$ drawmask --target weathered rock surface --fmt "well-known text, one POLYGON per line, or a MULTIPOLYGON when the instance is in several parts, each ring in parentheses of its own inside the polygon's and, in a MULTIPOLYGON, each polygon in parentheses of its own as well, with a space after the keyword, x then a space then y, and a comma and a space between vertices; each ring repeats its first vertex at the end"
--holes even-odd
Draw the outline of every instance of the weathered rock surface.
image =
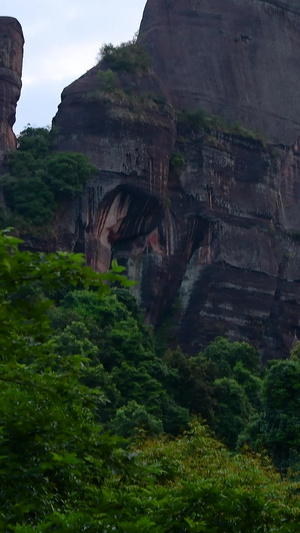
POLYGON ((8 150, 16 147, 16 140, 12 128, 15 122, 16 105, 20 96, 24 40, 21 26, 16 19, 9 17, 0 17, 0 161, 8 150))
POLYGON ((155 70, 170 91, 174 107, 185 107, 189 109, 203 108, 210 113, 219 115, 231 122, 239 121, 248 128, 260 130, 273 141, 291 143, 298 137, 300 129, 299 73, 300 55, 300 3, 295 0, 148 0, 141 25, 140 33, 150 52, 155 70))
POLYGON ((60 235, 56 246, 85 251, 89 263, 99 271, 108 268, 112 256, 127 266, 128 274, 137 281, 136 292, 152 324, 160 325, 173 308, 172 341, 181 344, 188 353, 196 353, 217 335, 248 341, 263 349, 265 357, 284 356, 299 336, 300 291, 298 231, 300 227, 299 192, 300 152, 297 142, 291 147, 266 145, 261 141, 239 135, 205 130, 194 132, 184 123, 177 122, 172 106, 142 96, 151 83, 152 92, 163 90, 156 77, 148 74, 140 81, 133 97, 120 92, 100 93, 96 67, 65 90, 54 124, 58 131, 58 149, 84 151, 99 168, 99 173, 90 183, 82 200, 64 213, 58 224, 60 235))
POLYGON ((102 91, 98 73, 106 67, 101 63, 64 90, 60 107, 54 120, 58 149, 85 152, 100 171, 89 183, 82 197, 62 207, 49 236, 43 240, 27 236, 27 246, 34 248, 85 251, 88 263, 98 270, 107 269, 113 256, 127 266, 128 275, 137 281, 135 290, 151 324, 160 325, 172 314, 173 324, 170 330, 170 342, 180 343, 188 353, 194 354, 218 334, 237 340, 247 340, 262 349, 265 358, 285 356, 300 335, 300 185, 300 140, 295 143, 298 117, 294 58, 290 65, 291 77, 287 77, 288 67, 286 63, 285 79, 293 80, 286 89, 281 85, 280 94, 274 86, 281 76, 275 72, 278 58, 271 59, 278 52, 272 30, 276 36, 281 24, 287 47, 297 54, 297 38, 298 2, 263 2, 256 0, 226 0, 226 12, 222 0, 148 1, 142 25, 142 38, 147 40, 155 68, 137 76, 119 72, 119 90, 102 91), (226 133, 210 127, 195 128, 180 118, 175 109, 176 102, 191 108, 203 107, 214 112, 220 111, 230 118, 244 118, 248 126, 263 129, 275 139, 282 132, 282 141, 294 135, 294 143, 272 145, 243 133, 226 133), (257 38, 273 64, 260 74, 256 67, 260 50, 244 39, 231 43, 228 34, 224 42, 214 33, 216 20, 221 28, 239 28, 239 34, 257 38), (230 57, 225 71, 220 61, 215 61, 216 70, 203 81, 199 74, 206 63, 205 54, 223 53, 227 44, 237 50, 236 73, 229 69, 230 57), (230 88, 235 85, 238 92, 233 99, 230 88), (210 104, 206 107, 204 94, 210 95, 210 104), (202 31, 205 45, 197 41, 202 31), (176 61, 169 61, 172 48, 176 61), (253 74, 251 89, 246 85, 253 74), (191 46, 185 41, 190 32, 191 46), (244 113, 236 117, 236 109, 244 113), (270 101, 265 92, 269 87, 270 101))

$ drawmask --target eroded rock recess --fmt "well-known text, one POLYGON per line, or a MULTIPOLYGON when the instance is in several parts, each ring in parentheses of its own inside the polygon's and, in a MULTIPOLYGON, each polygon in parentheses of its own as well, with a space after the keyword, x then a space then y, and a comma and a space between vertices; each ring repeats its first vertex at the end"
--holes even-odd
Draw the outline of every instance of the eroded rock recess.
POLYGON ((300 176, 299 111, 300 9, 297 1, 223 0, 148 0, 141 26, 139 39, 147 48, 152 60, 151 67, 137 74, 118 71, 118 90, 104 91, 98 73, 110 67, 102 62, 65 89, 54 123, 58 149, 84 152, 98 168, 98 174, 89 183, 83 196, 61 210, 51 239, 40 242, 27 236, 30 247, 84 251, 89 264, 99 271, 109 268, 112 257, 126 265, 129 276, 137 281, 135 291, 152 325, 161 326, 167 319, 170 342, 181 345, 189 354, 195 354, 217 335, 250 342, 262 350, 263 358, 284 357, 300 336, 300 209, 300 176), (200 127, 197 113, 199 109, 218 115, 231 125, 222 127, 217 119, 205 119, 200 127), (252 133, 246 129, 259 129, 260 135, 252 133), (232 126, 232 122, 240 122, 243 126, 232 126), (184 107, 191 113, 179 113, 184 107))

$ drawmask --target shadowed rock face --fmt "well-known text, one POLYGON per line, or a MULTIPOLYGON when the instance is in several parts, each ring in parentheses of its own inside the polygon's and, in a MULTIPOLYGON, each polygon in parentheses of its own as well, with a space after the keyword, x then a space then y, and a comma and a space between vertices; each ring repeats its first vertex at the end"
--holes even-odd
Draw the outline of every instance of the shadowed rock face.
POLYGON ((298 137, 300 130, 299 72, 300 56, 300 5, 298 0, 273 1, 251 0, 148 0, 141 25, 140 33, 152 56, 155 70, 170 91, 173 104, 177 107, 185 107, 191 109, 203 108, 210 113, 220 115, 229 122, 239 121, 249 129, 256 129, 262 132, 273 141, 291 143, 298 137))
POLYGON ((171 342, 181 344, 188 353, 195 354, 217 335, 251 342, 262 349, 266 358, 284 356, 300 334, 299 320, 300 306, 299 260, 300 256, 298 233, 300 226, 300 150, 297 142, 291 147, 265 145, 260 141, 236 135, 204 130, 197 133, 178 120, 170 103, 158 103, 142 96, 151 83, 151 93, 163 90, 159 81, 151 72, 140 79, 134 95, 125 96, 120 93, 100 93, 96 67, 63 91, 62 103, 54 121, 58 131, 58 149, 85 152, 99 169, 98 175, 91 180, 83 197, 61 212, 57 221, 57 240, 45 246, 86 252, 87 262, 97 270, 107 270, 113 256, 126 266, 129 276, 137 281, 135 290, 151 324, 160 325, 173 308, 173 327, 171 331, 171 342))
POLYGON ((21 26, 16 19, 8 17, 0 17, 0 160, 8 150, 16 147, 16 140, 12 130, 12 127, 15 122, 16 105, 20 95, 24 40, 21 26))

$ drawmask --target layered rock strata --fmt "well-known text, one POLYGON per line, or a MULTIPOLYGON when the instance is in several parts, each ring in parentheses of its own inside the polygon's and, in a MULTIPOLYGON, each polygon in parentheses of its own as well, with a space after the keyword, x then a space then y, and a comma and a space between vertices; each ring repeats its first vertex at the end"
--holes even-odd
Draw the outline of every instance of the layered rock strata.
POLYGON ((129 276, 137 281, 135 291, 152 324, 161 325, 167 316, 173 315, 172 342, 181 344, 188 353, 195 354, 217 335, 224 335, 232 339, 247 340, 263 350, 264 357, 284 356, 299 336, 300 291, 299 260, 300 198, 299 177, 300 152, 297 142, 291 147, 269 145, 246 134, 222 132, 204 127, 196 131, 177 115, 169 102, 161 102, 152 94, 163 89, 154 75, 146 74, 133 96, 120 91, 106 93, 98 90, 97 66, 64 91, 62 102, 54 122, 59 133, 57 142, 60 149, 82 151, 99 167, 99 173, 90 183, 83 198, 59 219, 60 238, 56 245, 86 252, 88 263, 98 270, 107 269, 113 256, 126 265, 129 276), (150 82, 152 98, 143 96, 150 82))
POLYGON ((8 150, 16 147, 16 140, 12 128, 15 122, 16 106, 20 96, 23 55, 23 50, 24 40, 21 26, 16 19, 9 17, 0 17, 0 161, 8 150))
MULTIPOLYGON (((180 113, 175 105, 197 109, 201 106, 214 113, 219 111, 230 118, 245 118, 245 124, 264 127, 274 140, 282 134, 282 141, 297 135, 297 112, 291 117, 291 108, 297 109, 296 87, 286 89, 278 72, 257 70, 259 50, 250 48, 253 43, 243 39, 229 46, 245 47, 237 55, 237 71, 225 70, 215 61, 215 70, 211 78, 200 79, 199 61, 204 66, 204 47, 208 54, 223 54, 224 42, 213 38, 216 20, 224 29, 252 19, 252 35, 259 31, 270 37, 259 41, 266 57, 275 62, 271 41, 271 21, 277 34, 280 19, 288 50, 297 42, 295 21, 299 15, 297 2, 262 2, 258 0, 225 0, 233 22, 219 1, 148 0, 139 37, 146 43, 153 60, 152 67, 136 74, 124 71, 118 72, 118 86, 104 90, 101 80, 109 65, 99 64, 64 90, 58 112, 54 120, 57 149, 84 152, 98 168, 98 173, 89 183, 83 196, 61 207, 50 236, 43 240, 27 236, 27 247, 47 250, 60 249, 85 252, 89 264, 99 271, 108 269, 113 256, 125 265, 129 276, 137 282, 134 289, 152 325, 161 326, 168 316, 171 344, 180 343, 188 353, 195 354, 218 334, 232 339, 249 341, 261 349, 264 358, 285 356, 300 336, 300 276, 299 272, 300 238, 300 145, 298 141, 288 144, 268 144, 262 137, 254 136, 244 128, 229 128, 215 119, 203 120, 197 114, 180 113), (182 30, 176 45, 174 37, 178 23, 182 30), (251 86, 255 94, 247 87, 248 77, 256 76, 251 86), (210 94, 210 105, 205 105, 204 90, 210 94), (172 45, 175 59, 172 63, 168 54, 172 45), (237 92, 236 106, 231 94, 234 87, 237 92), (197 42, 202 31, 206 45, 197 42), (266 83, 270 89, 270 102, 265 93, 266 83), (189 30, 192 45, 188 46, 186 41, 189 30), (213 89, 212 80, 219 83, 213 89), (223 98, 215 108, 217 98, 223 98), (275 90, 276 81, 282 85, 275 90)), ((293 59, 290 68, 292 79, 296 82, 293 59)), ((241 36, 247 28, 238 25, 241 36)), ((282 51, 281 60, 288 61, 282 51)))

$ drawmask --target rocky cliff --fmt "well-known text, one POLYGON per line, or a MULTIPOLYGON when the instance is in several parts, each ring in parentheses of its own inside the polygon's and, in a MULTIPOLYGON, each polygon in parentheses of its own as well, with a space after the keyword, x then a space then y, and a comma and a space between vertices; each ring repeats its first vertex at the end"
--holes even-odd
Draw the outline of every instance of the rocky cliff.
POLYGON ((94 268, 102 270, 108 267, 112 256, 127 266, 129 276, 137 281, 136 292, 152 324, 159 325, 172 313, 172 339, 190 353, 195 353, 217 335, 224 335, 232 339, 247 340, 262 348, 266 357, 285 355, 300 334, 299 323, 300 300, 299 267, 300 191, 299 187, 300 153, 297 142, 293 147, 273 146, 239 133, 229 133, 206 128, 195 131, 184 121, 175 118, 173 108, 168 104, 128 97, 77 91, 86 82, 92 83, 94 72, 90 73, 64 91, 61 107, 54 123, 60 132, 58 143, 61 149, 84 151, 99 168, 99 174, 91 181, 84 197, 59 219, 60 247, 68 242, 71 249, 85 251, 88 261, 94 268))
POLYGON ((64 90, 58 112, 54 120, 57 149, 84 152, 99 169, 98 173, 89 183, 84 195, 60 210, 50 238, 40 242, 27 235, 27 246, 83 251, 94 269, 108 269, 112 257, 126 265, 129 276, 137 281, 135 290, 151 324, 162 325, 167 317, 173 316, 169 329, 171 342, 181 344, 187 352, 194 354, 217 335, 251 342, 263 350, 264 357, 284 357, 300 335, 300 277, 299 272, 300 238, 300 146, 297 140, 298 98, 296 70, 298 2, 263 2, 256 0, 226 0, 226 11, 220 0, 148 0, 141 28, 140 41, 145 43, 152 59, 152 66, 137 71, 119 66, 112 81, 111 70, 115 68, 109 61, 103 61, 64 90), (263 131, 274 140, 280 138, 281 144, 270 144, 263 137, 248 131, 245 127, 228 125, 216 118, 197 112, 198 107, 263 131), (284 52, 272 36, 279 36, 280 27, 284 36, 284 52), (180 112, 180 105, 191 111, 180 112), (288 62, 288 50, 293 51, 288 62))
POLYGON ((272 140, 280 142, 293 142, 298 135, 299 129, 300 104, 298 97, 299 78, 298 67, 300 60, 300 6, 297 0, 276 1, 248 0, 148 0, 140 30, 140 34, 149 49, 156 71, 170 90, 172 101, 176 107, 203 108, 211 113, 221 115, 226 121, 239 121, 248 128, 260 130, 272 140))
POLYGON ((15 122, 16 105, 20 96, 24 38, 23 37, 22 29, 19 23, 16 19, 8 17, 0 17, 0 161, 3 157, 4 153, 11 149, 16 147, 16 140, 12 130, 12 127, 15 122))

